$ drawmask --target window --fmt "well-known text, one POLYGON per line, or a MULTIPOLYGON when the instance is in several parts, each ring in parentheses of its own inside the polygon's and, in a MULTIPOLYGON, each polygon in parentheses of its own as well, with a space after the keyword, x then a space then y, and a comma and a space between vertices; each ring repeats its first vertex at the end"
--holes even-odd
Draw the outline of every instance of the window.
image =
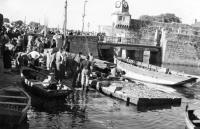
POLYGON ((125 21, 125 17, 123 17, 123 21, 125 21))
POLYGON ((122 20, 122 16, 118 16, 118 21, 121 21, 122 20))

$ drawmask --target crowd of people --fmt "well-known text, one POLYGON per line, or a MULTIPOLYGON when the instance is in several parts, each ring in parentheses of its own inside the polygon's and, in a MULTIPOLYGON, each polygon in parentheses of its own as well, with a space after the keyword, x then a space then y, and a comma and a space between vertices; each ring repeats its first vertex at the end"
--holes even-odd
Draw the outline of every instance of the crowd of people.
POLYGON ((55 79, 61 82, 65 75, 66 70, 68 67, 71 71, 73 78, 73 87, 82 85, 80 86, 84 89, 87 89, 89 78, 90 72, 92 68, 94 59, 91 52, 84 59, 81 52, 73 57, 69 56, 70 54, 66 51, 65 47, 64 38, 57 30, 53 37, 52 35, 52 39, 46 36, 46 37, 42 34, 29 34, 27 30, 13 28, 7 27, 3 27, 0 33, 1 52, 1 56, 3 59, 4 64, 5 74, 9 74, 11 71, 13 61, 17 69, 20 69, 23 65, 37 70, 37 68, 43 68, 50 71, 54 71, 55 79))

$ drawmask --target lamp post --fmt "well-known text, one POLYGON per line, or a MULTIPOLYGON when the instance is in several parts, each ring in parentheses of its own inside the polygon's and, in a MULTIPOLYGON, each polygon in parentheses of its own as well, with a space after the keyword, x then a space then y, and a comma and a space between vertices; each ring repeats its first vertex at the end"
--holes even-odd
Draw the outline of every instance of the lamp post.
POLYGON ((87 2, 89 1, 85 0, 84 5, 84 9, 83 20, 82 19, 83 23, 82 28, 82 33, 84 30, 84 23, 85 11, 86 2, 87 2))
POLYGON ((112 42, 114 42, 114 30, 115 22, 113 22, 112 25, 112 42))

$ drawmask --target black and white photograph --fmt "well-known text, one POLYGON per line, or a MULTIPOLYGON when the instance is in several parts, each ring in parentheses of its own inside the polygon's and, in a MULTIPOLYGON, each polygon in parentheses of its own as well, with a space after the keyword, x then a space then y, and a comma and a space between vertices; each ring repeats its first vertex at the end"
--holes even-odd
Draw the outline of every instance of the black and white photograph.
POLYGON ((0 0, 0 129, 200 129, 200 11, 200 0, 0 0))

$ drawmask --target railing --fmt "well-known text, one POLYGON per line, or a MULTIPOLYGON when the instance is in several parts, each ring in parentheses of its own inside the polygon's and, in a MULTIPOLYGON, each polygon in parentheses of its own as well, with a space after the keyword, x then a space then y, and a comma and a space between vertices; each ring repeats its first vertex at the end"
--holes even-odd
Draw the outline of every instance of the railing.
POLYGON ((154 43, 154 41, 150 39, 144 39, 132 38, 116 37, 100 36, 99 37, 99 41, 100 43, 104 43, 119 44, 134 45, 144 45, 151 46, 155 46, 154 43))
POLYGON ((120 44, 131 44, 129 45, 134 44, 139 44, 139 40, 135 38, 131 38, 117 37, 112 37, 102 36, 100 37, 99 38, 99 42, 103 43, 107 43, 120 44))

